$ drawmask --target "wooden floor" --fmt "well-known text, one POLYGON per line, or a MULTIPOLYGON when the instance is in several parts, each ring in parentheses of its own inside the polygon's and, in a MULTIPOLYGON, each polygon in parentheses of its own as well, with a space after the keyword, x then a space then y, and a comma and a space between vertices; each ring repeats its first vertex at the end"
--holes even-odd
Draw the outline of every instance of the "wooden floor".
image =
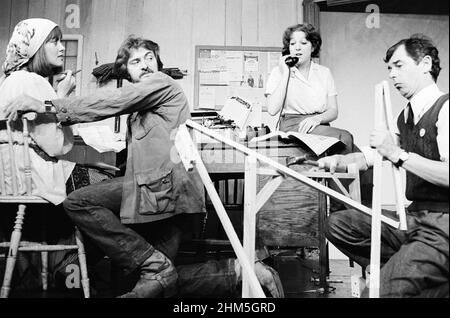
MULTIPOLYGON (((361 275, 361 269, 357 264, 354 268, 350 268, 348 260, 330 260, 330 274, 328 280, 328 289, 321 288, 318 283, 318 258, 314 251, 309 255, 300 257, 297 250, 289 251, 280 252, 273 258, 273 267, 278 270, 282 281, 286 298, 351 298, 351 294, 350 277, 354 274, 361 275)), ((82 298, 82 291, 78 289, 60 291, 52 290, 45 292, 38 290, 27 290, 22 288, 21 290, 14 290, 9 297, 14 298, 82 298)), ((99 293, 92 295, 95 298, 105 298, 114 297, 114 292, 106 287, 99 293)), ((2 277, 4 263, 0 268, 2 277)))

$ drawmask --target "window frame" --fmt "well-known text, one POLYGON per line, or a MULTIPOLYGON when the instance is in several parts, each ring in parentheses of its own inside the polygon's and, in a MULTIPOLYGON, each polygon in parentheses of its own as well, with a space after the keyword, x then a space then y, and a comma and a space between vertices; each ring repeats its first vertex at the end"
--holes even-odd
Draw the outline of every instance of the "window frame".
MULTIPOLYGON (((78 42, 77 51, 77 69, 72 71, 81 70, 82 70, 83 64, 83 39, 84 41, 83 35, 79 34, 63 34, 62 37, 62 41, 76 41, 78 42)), ((75 95, 80 96, 81 94, 82 72, 80 72, 75 75, 76 81, 75 95)))

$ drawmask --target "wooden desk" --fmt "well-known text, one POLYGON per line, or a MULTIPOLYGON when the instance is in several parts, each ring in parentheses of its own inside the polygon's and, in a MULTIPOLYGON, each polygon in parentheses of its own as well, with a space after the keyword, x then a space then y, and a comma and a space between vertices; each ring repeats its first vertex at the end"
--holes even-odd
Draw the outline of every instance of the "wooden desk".
MULTIPOLYGON (((319 281, 321 287, 328 288, 326 279, 329 273, 328 250, 323 229, 327 214, 326 196, 318 191, 288 176, 275 191, 259 211, 256 217, 256 246, 281 247, 287 248, 310 247, 319 249, 319 281)), ((203 161, 213 180, 216 174, 219 179, 236 178, 244 178, 244 163, 245 155, 232 148, 220 143, 214 144, 205 144, 200 146, 200 153, 203 161)), ((286 159, 291 156, 300 156, 306 154, 307 150, 303 149, 297 144, 289 144, 277 141, 268 141, 256 144, 246 144, 246 146, 274 160, 281 164, 286 165, 286 159)), ((257 181, 257 192, 261 190, 272 177, 258 174, 257 181)), ((293 165, 292 169, 298 172, 304 172, 312 167, 308 165, 293 165)), ((325 183, 325 179, 319 178, 320 182, 325 183)))
MULTIPOLYGON (((319 192, 291 178, 287 177, 258 213, 257 220, 257 240, 260 245, 281 247, 319 247, 319 226, 318 222, 319 200, 319 192)), ((209 173, 216 179, 243 179, 245 155, 221 143, 200 145, 202 159, 209 173)), ((255 144, 245 144, 250 148, 264 154, 280 163, 285 165, 287 157, 303 155, 307 152, 296 144, 289 144, 277 141, 268 141, 255 144)), ((270 178, 269 176, 258 176, 258 192, 265 185, 270 178)), ((290 167, 296 171, 309 170, 312 166, 304 165, 295 165, 290 167)))

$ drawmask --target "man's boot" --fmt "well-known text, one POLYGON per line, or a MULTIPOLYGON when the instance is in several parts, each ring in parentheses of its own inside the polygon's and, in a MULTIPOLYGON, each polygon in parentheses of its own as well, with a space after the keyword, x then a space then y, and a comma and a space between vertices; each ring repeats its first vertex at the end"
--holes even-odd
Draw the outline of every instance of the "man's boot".
POLYGON ((141 265, 140 272, 140 278, 133 290, 123 295, 119 296, 121 298, 145 298, 168 297, 173 296, 176 292, 176 287, 178 275, 174 266, 170 260, 161 252, 155 249, 152 255, 141 265))
MULTIPOLYGON (((257 278, 262 287, 266 289, 270 293, 273 298, 284 298, 284 290, 279 276, 277 272, 271 267, 259 260, 255 260, 254 270, 257 278)), ((238 282, 242 281, 242 268, 237 259, 235 259, 235 267, 236 277, 238 282)))

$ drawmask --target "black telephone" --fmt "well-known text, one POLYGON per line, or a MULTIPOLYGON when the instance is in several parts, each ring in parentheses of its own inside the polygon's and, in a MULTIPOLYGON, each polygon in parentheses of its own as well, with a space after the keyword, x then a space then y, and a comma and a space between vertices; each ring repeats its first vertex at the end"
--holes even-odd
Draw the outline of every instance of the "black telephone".
MULTIPOLYGON (((294 57, 290 56, 291 57, 286 58, 285 62, 289 67, 293 67, 298 63, 299 59, 298 57, 294 57)), ((282 56, 285 56, 290 54, 289 50, 286 50, 286 49, 282 51, 282 56)))

